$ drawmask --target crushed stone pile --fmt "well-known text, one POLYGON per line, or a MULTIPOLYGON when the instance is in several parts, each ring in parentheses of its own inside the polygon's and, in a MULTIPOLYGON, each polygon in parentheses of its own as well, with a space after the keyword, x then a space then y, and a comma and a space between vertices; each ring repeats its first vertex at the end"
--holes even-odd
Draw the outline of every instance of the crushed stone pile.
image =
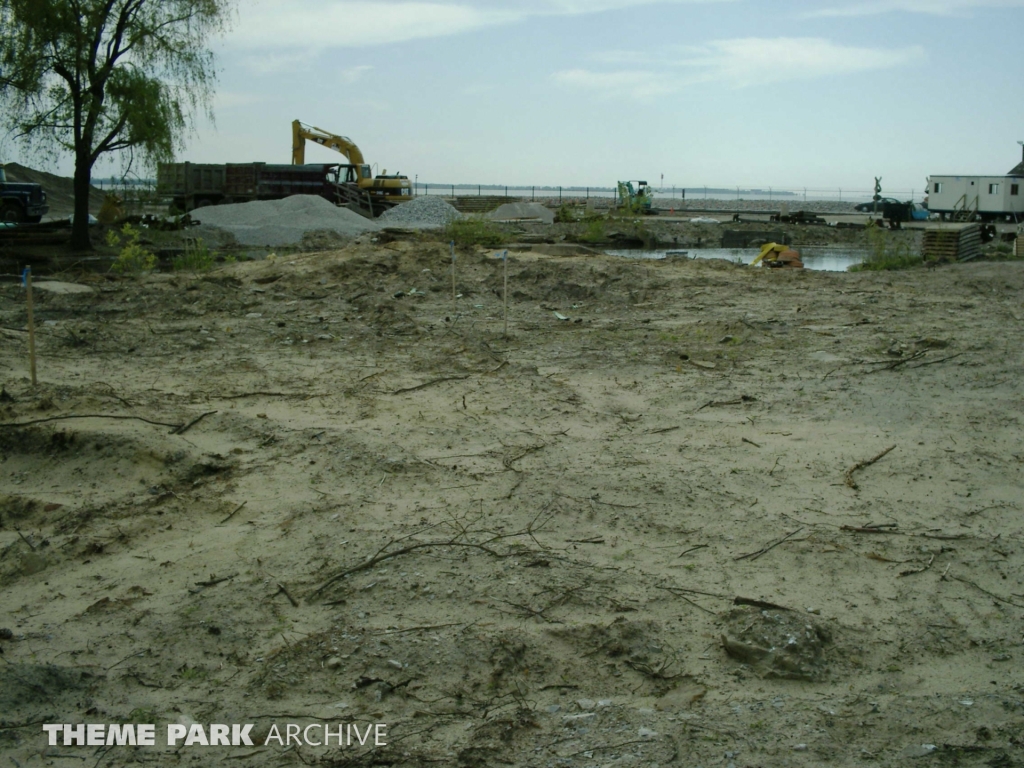
POLYGON ((381 228, 376 223, 346 208, 337 207, 324 198, 313 195, 296 195, 282 199, 205 207, 192 213, 193 218, 205 225, 211 225, 232 233, 240 244, 272 246, 299 244, 306 233, 317 231, 331 231, 346 239, 353 239, 364 232, 381 228))
POLYGON ((385 211, 377 220, 382 227, 389 227, 419 229, 430 229, 443 227, 452 221, 462 219, 463 215, 452 206, 439 197, 421 196, 385 211))
POLYGON ((554 212, 539 203, 533 202, 529 203, 507 203, 502 205, 495 210, 487 214, 488 218, 499 221, 527 219, 537 219, 544 223, 551 224, 554 220, 554 212))

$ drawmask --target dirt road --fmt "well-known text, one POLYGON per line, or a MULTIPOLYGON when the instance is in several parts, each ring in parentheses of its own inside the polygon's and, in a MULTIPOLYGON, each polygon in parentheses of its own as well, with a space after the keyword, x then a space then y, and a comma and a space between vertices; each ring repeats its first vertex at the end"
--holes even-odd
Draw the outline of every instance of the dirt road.
POLYGON ((1020 765, 1024 737, 1021 430, 1024 267, 1019 263, 971 264, 887 274, 760 270, 702 261, 639 263, 611 258, 509 254, 509 338, 502 334, 502 262, 488 253, 460 253, 454 309, 447 250, 438 242, 399 241, 225 267, 203 276, 154 275, 140 279, 81 278, 92 293, 36 292, 40 388, 27 384, 23 293, 10 284, 0 294, 0 493, 0 629, 0 751, 23 765, 124 764, 484 766, 851 766, 1020 765), (48 747, 40 723, 253 723, 255 747, 48 747), (262 746, 273 723, 388 723, 387 747, 262 746))

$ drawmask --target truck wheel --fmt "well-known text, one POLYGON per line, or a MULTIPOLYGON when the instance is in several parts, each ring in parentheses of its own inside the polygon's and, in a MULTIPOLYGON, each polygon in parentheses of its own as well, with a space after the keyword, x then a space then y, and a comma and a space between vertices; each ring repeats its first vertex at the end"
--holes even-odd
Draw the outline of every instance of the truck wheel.
POLYGON ((7 223, 11 223, 15 224, 25 222, 25 216, 24 211, 17 203, 5 203, 0 209, 0 221, 7 223))

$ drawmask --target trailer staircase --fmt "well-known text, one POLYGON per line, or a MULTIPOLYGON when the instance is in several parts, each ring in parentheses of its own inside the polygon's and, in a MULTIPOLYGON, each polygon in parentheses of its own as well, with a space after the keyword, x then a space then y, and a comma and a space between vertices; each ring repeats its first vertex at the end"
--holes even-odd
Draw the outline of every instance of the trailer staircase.
POLYGON ((964 194, 957 202, 951 217, 952 221, 957 222, 969 222, 973 221, 977 218, 979 201, 978 196, 974 196, 973 205, 968 201, 967 194, 964 194))

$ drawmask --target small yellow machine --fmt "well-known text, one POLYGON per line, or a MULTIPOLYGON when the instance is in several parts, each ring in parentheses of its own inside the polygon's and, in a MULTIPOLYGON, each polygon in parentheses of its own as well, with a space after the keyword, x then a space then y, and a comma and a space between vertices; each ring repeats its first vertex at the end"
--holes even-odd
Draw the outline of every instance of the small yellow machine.
POLYGON ((755 266, 762 262, 764 266, 772 268, 804 268, 798 252, 790 249, 789 246, 772 242, 764 245, 758 255, 750 265, 755 266))

